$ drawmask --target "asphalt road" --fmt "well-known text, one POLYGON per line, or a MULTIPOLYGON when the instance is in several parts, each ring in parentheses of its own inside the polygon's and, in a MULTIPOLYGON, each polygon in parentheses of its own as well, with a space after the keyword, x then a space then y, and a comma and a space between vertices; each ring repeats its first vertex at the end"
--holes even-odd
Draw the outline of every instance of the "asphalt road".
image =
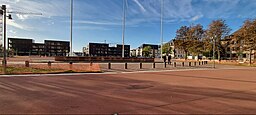
POLYGON ((0 77, 0 114, 12 114, 16 113, 23 114, 77 114, 81 113, 100 114, 111 114, 118 113, 122 114, 155 113, 159 114, 163 113, 174 114, 180 114, 184 113, 189 114, 251 114, 256 114, 256 72, 254 67, 249 69, 217 70, 200 70, 184 71, 141 73, 132 73, 126 74, 122 73, 118 74, 89 74, 81 75, 37 77, 0 77))

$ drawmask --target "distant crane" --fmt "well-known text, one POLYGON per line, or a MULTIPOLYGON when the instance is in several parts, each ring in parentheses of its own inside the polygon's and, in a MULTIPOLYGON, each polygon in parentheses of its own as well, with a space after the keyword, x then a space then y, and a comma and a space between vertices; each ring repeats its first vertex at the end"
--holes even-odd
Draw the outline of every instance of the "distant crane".
MULTIPOLYGON (((13 11, 7 11, 8 14, 15 14, 26 15, 44 15, 41 13, 27 12, 13 11)), ((13 20, 12 19, 12 17, 13 16, 9 15, 9 19, 13 20)))
POLYGON ((28 12, 21 12, 15 11, 11 11, 6 13, 15 14, 28 15, 44 15, 42 13, 38 13, 28 12))
POLYGON ((3 31, 4 35, 3 33, 4 42, 3 61, 2 63, 3 67, 3 73, 6 74, 7 61, 6 57, 7 58, 6 43, 6 37, 7 37, 6 35, 7 31, 6 33, 7 29, 6 28, 7 24, 6 22, 7 18, 10 19, 12 19, 11 13, 12 15, 12 13, 15 14, 32 15, 43 15, 40 13, 33 13, 17 12, 13 11, 11 12, 7 11, 7 9, 6 5, 2 5, 0 8, 0 15, 4 16, 3 17, 3 21, 2 19, 3 23, 3 28, 4 26, 3 31), (6 14, 9 13, 9 15, 6 14))

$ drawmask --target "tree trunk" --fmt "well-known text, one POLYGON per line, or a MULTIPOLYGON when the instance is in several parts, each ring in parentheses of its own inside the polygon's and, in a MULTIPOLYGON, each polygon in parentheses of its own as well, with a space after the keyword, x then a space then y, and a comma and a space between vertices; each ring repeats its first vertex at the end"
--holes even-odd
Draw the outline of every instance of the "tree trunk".
POLYGON ((218 54, 218 59, 220 62, 221 58, 220 49, 218 47, 218 52, 217 50, 218 54))
POLYGON ((186 50, 185 52, 185 60, 187 60, 187 56, 188 52, 186 50))

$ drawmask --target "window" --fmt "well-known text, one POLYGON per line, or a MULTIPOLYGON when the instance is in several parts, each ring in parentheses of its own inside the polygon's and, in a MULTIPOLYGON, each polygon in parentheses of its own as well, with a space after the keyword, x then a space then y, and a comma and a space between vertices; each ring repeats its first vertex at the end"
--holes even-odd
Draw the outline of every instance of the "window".
POLYGON ((247 57, 246 54, 243 54, 243 58, 246 58, 247 57))

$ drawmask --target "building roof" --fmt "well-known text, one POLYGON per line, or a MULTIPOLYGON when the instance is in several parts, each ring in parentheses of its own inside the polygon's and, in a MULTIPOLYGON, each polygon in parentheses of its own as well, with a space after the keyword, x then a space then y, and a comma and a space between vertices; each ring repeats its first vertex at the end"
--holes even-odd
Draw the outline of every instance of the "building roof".
POLYGON ((69 43, 71 41, 66 41, 54 40, 43 40, 46 42, 68 42, 69 43))
POLYGON ((108 45, 110 44, 102 43, 90 43, 88 44, 93 44, 104 45, 108 45))
POLYGON ((150 46, 154 49, 158 49, 159 45, 149 44, 143 44, 138 48, 143 48, 149 46, 150 46))
POLYGON ((14 38, 10 37, 7 39, 11 39, 20 40, 32 40, 34 39, 22 38, 14 38))

